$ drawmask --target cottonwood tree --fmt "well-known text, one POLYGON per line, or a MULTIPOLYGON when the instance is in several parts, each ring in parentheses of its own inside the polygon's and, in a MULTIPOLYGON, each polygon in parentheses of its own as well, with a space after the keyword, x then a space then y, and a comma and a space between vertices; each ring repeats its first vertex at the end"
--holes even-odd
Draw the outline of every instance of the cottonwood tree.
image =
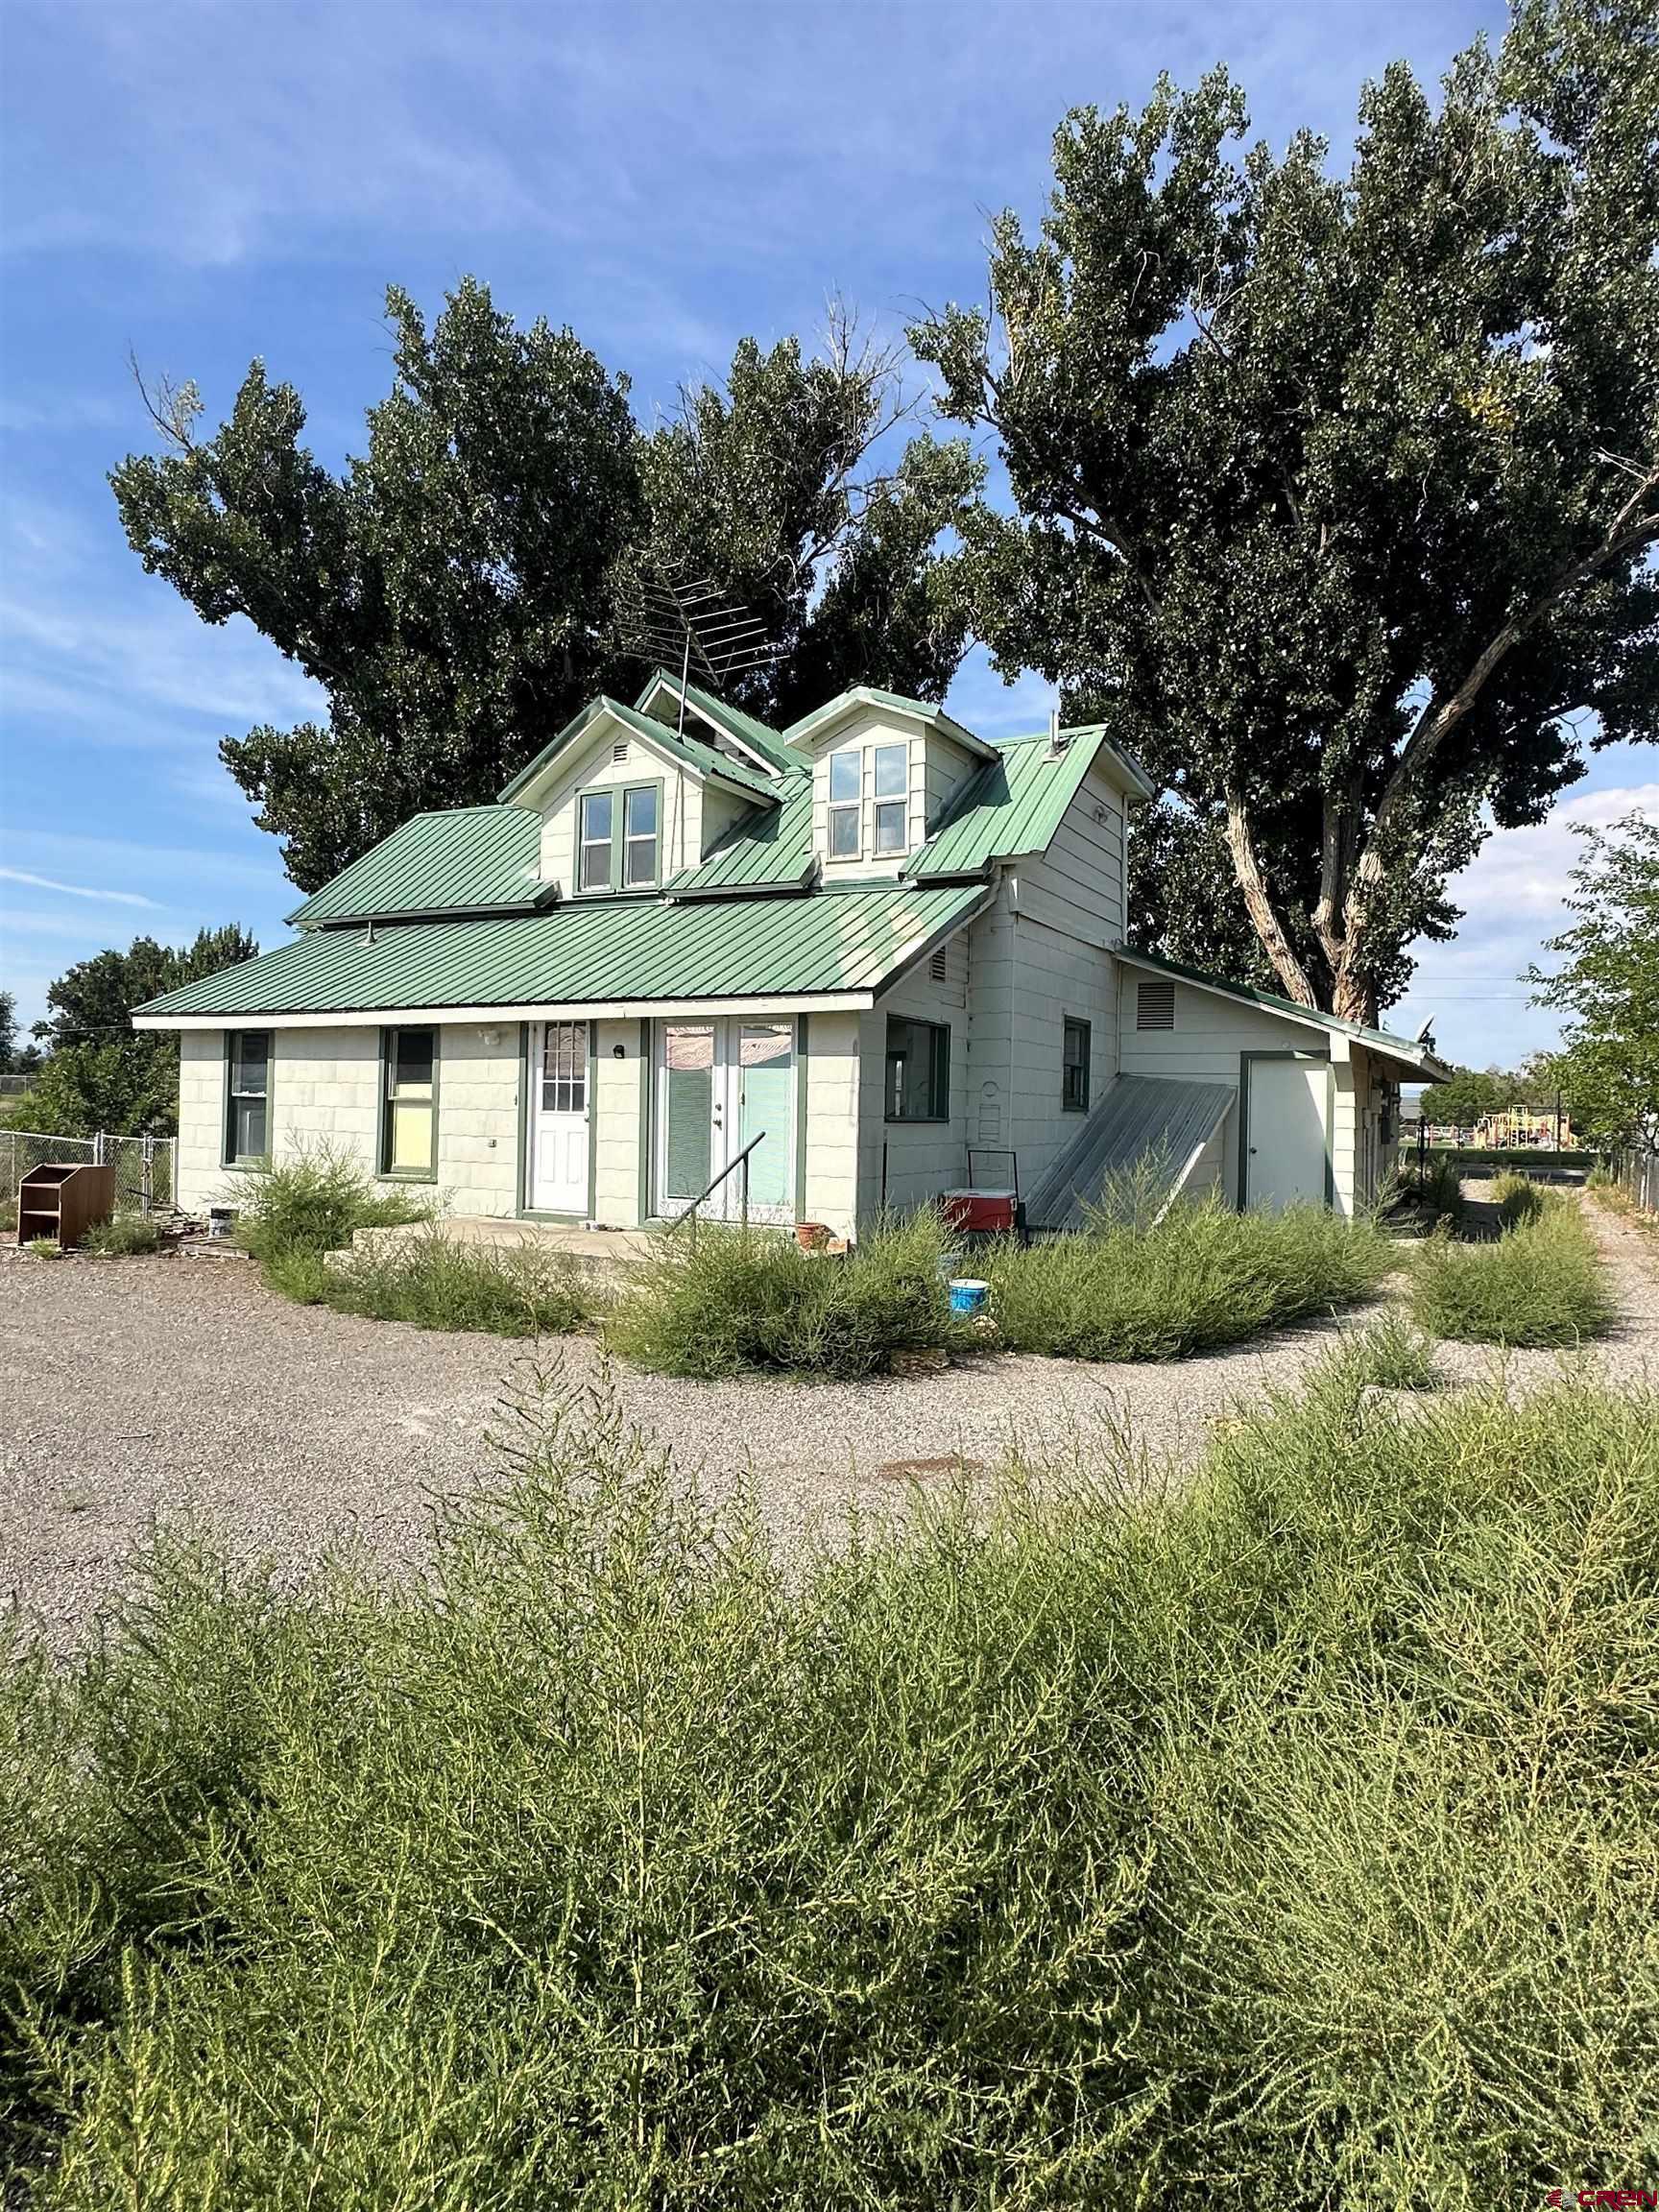
POLYGON ((48 1018, 34 1026, 34 1035, 50 1049, 37 1085, 30 1096, 31 1124, 51 1134, 174 1134, 178 1124, 180 1046, 177 1033, 132 1032, 131 1011, 144 1001, 258 955, 258 942, 235 924, 216 929, 201 929, 191 945, 172 949, 148 936, 136 938, 127 950, 107 949, 72 966, 47 988, 48 1018))
POLYGON ((1575 826, 1586 848, 1571 874, 1572 888, 1565 902, 1575 921, 1546 948, 1561 959, 1553 974, 1531 968, 1534 1001, 1566 1014, 1562 1052, 1551 1062, 1551 1073, 1572 1105, 1575 1119, 1585 1133, 1609 1145, 1636 1145, 1659 1151, 1659 823, 1632 815, 1607 829, 1575 826))
POLYGON ((1659 696, 1659 599, 1648 553, 1659 534, 1659 20, 1647 0, 1524 0, 1498 56, 1478 44, 1454 62, 1436 105, 1400 63, 1361 94, 1358 145, 1347 176, 1331 175, 1326 141, 1302 132, 1281 156, 1250 145, 1243 95, 1221 70, 1186 94, 1163 82, 1143 111, 1077 109, 1056 134, 1052 198, 1035 238, 1009 213, 992 228, 989 307, 949 306, 912 330, 915 349, 941 373, 945 414, 996 434, 1016 512, 974 511, 956 578, 999 666, 1037 669, 1064 686, 1070 711, 1112 713, 1166 791, 1161 835, 1180 862, 1166 899, 1148 889, 1143 921, 1179 954, 1195 927, 1226 933, 1201 894, 1204 854, 1226 851, 1223 895, 1284 992, 1299 1002, 1368 1022, 1404 988, 1410 938, 1451 930, 1445 885, 1488 830, 1539 819, 1591 744, 1653 733, 1659 696))
POLYGON ((388 292, 394 386, 368 414, 365 450, 334 474, 306 448, 301 397, 253 363, 222 427, 204 436, 201 395, 189 383, 147 394, 163 450, 129 457, 110 477, 129 542, 211 623, 243 613, 326 692, 327 720, 227 737, 220 752, 301 888, 312 890, 415 810, 488 801, 594 690, 637 690, 644 670, 617 617, 639 563, 688 563, 766 617, 780 651, 776 665, 751 679, 743 702, 758 713, 794 713, 841 683, 867 679, 939 697, 963 651, 965 612, 932 581, 938 541, 979 480, 965 445, 914 442, 889 466, 872 456, 896 431, 896 364, 835 316, 823 357, 808 357, 797 341, 739 347, 725 386, 685 392, 674 417, 646 433, 634 421, 626 377, 612 374, 573 333, 539 321, 522 329, 470 278, 459 285, 431 327, 407 293, 388 292))

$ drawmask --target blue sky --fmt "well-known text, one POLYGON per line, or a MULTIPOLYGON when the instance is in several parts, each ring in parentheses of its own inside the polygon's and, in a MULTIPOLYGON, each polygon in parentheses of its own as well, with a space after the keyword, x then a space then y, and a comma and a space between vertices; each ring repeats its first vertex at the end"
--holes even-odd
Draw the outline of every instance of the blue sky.
MULTIPOLYGON (((567 323, 632 383, 640 415, 670 407, 682 382, 719 373, 739 336, 816 331, 836 291, 891 330, 921 301, 982 295, 986 212, 1041 207, 1051 131, 1070 104, 1143 99, 1161 67, 1186 82, 1224 59, 1249 90, 1255 127, 1276 144, 1305 123, 1347 146, 1358 84, 1398 52, 1431 77, 1501 8, 1479 0, 1146 8, 1044 0, 988 4, 579 6, 172 4, 7 0, 0 30, 0 975, 28 1021, 65 964, 143 930, 175 941, 233 919, 274 943, 296 895, 216 755, 219 736, 319 711, 311 686, 244 623, 206 628, 127 551, 104 476, 148 431, 126 364, 196 380, 216 421, 255 353, 305 397, 314 449, 338 464, 390 375, 382 292, 397 279, 432 310, 462 273, 476 273, 514 314, 567 323)), ((1432 1011, 1443 1046, 1475 1063, 1512 1059, 1553 1035, 1514 978, 1555 920, 1575 818, 1609 819, 1641 796, 1659 810, 1659 758, 1625 747, 1602 756, 1548 826, 1493 839, 1465 887, 1470 913, 1455 947, 1432 950, 1396 1024, 1415 1028, 1432 1011)), ((1035 681, 1008 689, 975 658, 956 681, 951 709, 990 732, 1041 725, 1048 700, 1035 681)))

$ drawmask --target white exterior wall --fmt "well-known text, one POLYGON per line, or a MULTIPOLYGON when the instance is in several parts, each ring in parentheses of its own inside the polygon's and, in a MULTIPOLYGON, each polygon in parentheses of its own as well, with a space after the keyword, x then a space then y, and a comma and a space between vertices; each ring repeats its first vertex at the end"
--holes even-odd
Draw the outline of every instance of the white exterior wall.
POLYGON ((857 1225, 861 1086, 860 1015, 850 1013, 823 1013, 807 1017, 807 1051, 801 1072, 806 1084, 806 1107, 804 1219, 826 1223, 837 1237, 854 1237, 857 1225))
POLYGON ((607 1227, 635 1227, 640 1222, 640 1177, 647 1118, 647 1094, 650 1078, 650 1024, 635 1021, 605 1021, 593 1024, 595 1056, 594 1096, 590 1104, 589 1142, 593 1148, 592 1174, 595 1220, 607 1227))
MULTIPOLYGON (((1119 1063, 1122 1073, 1227 1084, 1237 1091, 1240 1078, 1240 1054, 1246 1051, 1302 1051, 1323 1056, 1327 1041, 1310 1029, 1260 1009, 1175 980, 1174 988, 1175 1025, 1172 1030, 1137 1030, 1138 987, 1142 978, 1156 980, 1151 971, 1123 966, 1119 1029, 1119 1063)), ((1229 1204, 1237 1203, 1238 1185, 1238 1112, 1235 1106, 1222 1128, 1226 1146, 1220 1185, 1229 1204)))
MULTIPOLYGON (((451 1212, 511 1215, 517 1204, 519 1063, 519 1025, 509 1019, 496 1027, 449 1024, 439 1028, 438 1194, 451 1212)), ((371 1175, 376 1173, 379 1134, 380 1031, 376 1026, 295 1029, 251 1022, 248 1027, 273 1027, 268 1131, 274 1159, 325 1144, 356 1157, 371 1175)), ((188 1031, 181 1036, 179 1203, 186 1212, 201 1213, 209 1203, 235 1203, 240 1171, 223 1165, 226 1107, 223 1031, 188 1031)))
POLYGON ((1124 808, 1121 794, 1097 767, 1085 778, 1044 856, 1010 864, 992 908, 972 926, 971 1107, 969 1124, 974 1145, 1013 1147, 1022 1189, 1031 1188, 1075 1136, 1083 1118, 1062 1106, 1064 1026, 1067 1016, 1091 1024, 1090 1111, 1100 1103, 1118 1068, 1118 967, 1112 954, 1124 927, 1124 808))
POLYGON ((180 1074, 176 1202, 183 1213, 201 1215, 210 1203, 219 1202, 227 1186, 234 1180, 222 1166, 226 1121, 225 1036, 219 1031, 184 1031, 180 1037, 180 1074))
POLYGON ((879 1211, 883 1196, 883 1156, 885 1150, 885 1200, 890 1207, 909 1210, 935 1196, 941 1189, 966 1184, 966 1156, 974 1078, 969 1013, 972 956, 968 931, 960 931, 944 949, 945 981, 933 980, 930 960, 920 964, 870 1012, 859 1017, 858 1085, 858 1220, 865 1225, 879 1211), (949 1118, 944 1121, 890 1122, 885 1116, 886 1027, 889 1013, 948 1025, 950 1033, 949 1118))

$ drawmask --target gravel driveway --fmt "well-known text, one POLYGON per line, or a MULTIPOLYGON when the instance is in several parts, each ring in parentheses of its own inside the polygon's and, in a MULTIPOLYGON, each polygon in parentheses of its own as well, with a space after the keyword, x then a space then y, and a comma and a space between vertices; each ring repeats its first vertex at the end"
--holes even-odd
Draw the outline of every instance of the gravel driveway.
MULTIPOLYGON (((154 1520, 205 1514, 241 1550, 270 1555, 298 1576, 348 1533, 392 1563, 418 1562, 424 1550, 432 1496, 465 1490, 488 1459, 482 1440, 502 1386, 525 1349, 492 1337, 438 1334, 285 1304, 240 1259, 67 1260, 46 1264, 20 1255, 0 1265, 0 1596, 14 1595, 60 1642, 89 1621, 120 1583, 125 1557, 154 1520)), ((624 1371, 616 1379, 625 1413, 712 1483, 750 1464, 766 1519, 781 1537, 851 1503, 890 1507, 929 1460, 995 1461, 1015 1439, 1027 1459, 1059 1460, 1125 1414, 1134 1439, 1157 1459, 1190 1459, 1212 1420, 1238 1396, 1295 1381, 1333 1340, 1337 1325, 1321 1322, 1217 1356, 1165 1366, 1086 1365, 1004 1356, 935 1376, 852 1385, 760 1378, 703 1385, 624 1371)), ((1600 1353, 1611 1373, 1659 1377, 1659 1272, 1649 1238, 1597 1208, 1594 1214, 1619 1286, 1624 1324, 1600 1353)), ((1445 1345, 1437 1356, 1448 1374, 1469 1379, 1487 1371, 1491 1354, 1445 1345)), ((601 1362, 592 1343, 572 1339, 562 1353, 571 1377, 590 1380, 601 1362)), ((1509 1366, 1518 1383, 1555 1370, 1553 1355, 1516 1354, 1509 1366)))

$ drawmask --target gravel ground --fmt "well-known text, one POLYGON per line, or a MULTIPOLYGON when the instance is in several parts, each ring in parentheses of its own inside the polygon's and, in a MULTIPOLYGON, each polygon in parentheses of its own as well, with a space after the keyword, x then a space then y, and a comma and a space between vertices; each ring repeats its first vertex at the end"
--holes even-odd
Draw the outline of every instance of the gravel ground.
MULTIPOLYGON (((526 1351, 493 1337, 437 1334, 291 1306, 266 1290, 248 1262, 229 1258, 38 1262, 20 1254, 0 1268, 0 1599, 10 1593, 60 1643, 86 1626, 121 1585, 130 1551, 155 1521, 206 1517, 239 1551, 270 1556, 298 1577, 342 1538, 355 1537, 390 1565, 416 1565, 425 1552, 433 1498, 464 1491, 489 1462, 484 1438, 502 1387, 526 1351)), ((956 1455, 991 1463, 1015 1441, 1028 1461, 1062 1461, 1122 1421, 1155 1462, 1190 1460, 1215 1416, 1241 1396, 1294 1382, 1338 1332, 1323 1322, 1224 1354, 1166 1366, 1091 1366, 1007 1356, 925 1377, 854 1385, 757 1379, 706 1385, 623 1371, 615 1378, 625 1413, 715 1487, 748 1464, 767 1521, 782 1538, 850 1503, 887 1509, 956 1455)), ((1623 1321, 1599 1356, 1617 1377, 1659 1376, 1659 1270, 1651 1238, 1598 1208, 1593 1213, 1617 1281, 1623 1321)), ((1448 1376, 1470 1381, 1490 1371, 1492 1354, 1447 1345, 1437 1355, 1448 1376)), ((592 1381, 601 1363, 594 1345, 572 1339, 560 1355, 572 1381, 592 1381)), ((1555 1355, 1511 1354, 1506 1370, 1516 1387, 1556 1371, 1555 1355)))

